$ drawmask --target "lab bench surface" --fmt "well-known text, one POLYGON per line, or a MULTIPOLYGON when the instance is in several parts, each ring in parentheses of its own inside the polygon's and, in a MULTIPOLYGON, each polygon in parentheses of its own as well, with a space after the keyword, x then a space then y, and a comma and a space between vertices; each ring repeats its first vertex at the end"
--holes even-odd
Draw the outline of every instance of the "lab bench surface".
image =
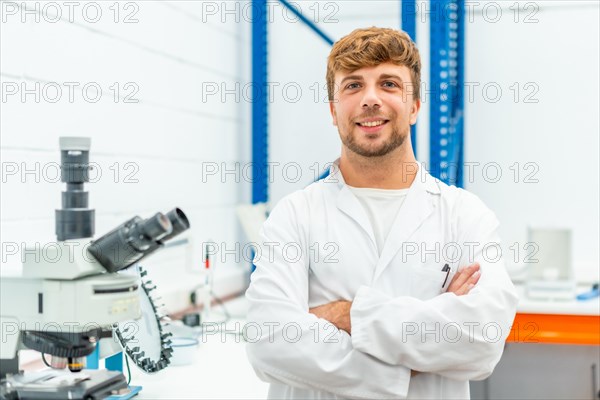
MULTIPOLYGON (((143 399, 266 399, 268 390, 268 384, 259 380, 248 361, 246 356, 245 347, 241 334, 236 334, 246 321, 236 317, 245 315, 246 302, 242 297, 225 303, 228 311, 234 316, 226 325, 226 330, 213 333, 199 338, 200 342, 195 351, 193 363, 185 366, 170 366, 164 370, 154 375, 143 374, 136 366, 131 366, 132 375, 131 384, 142 386, 142 390, 136 398, 143 399)), ((220 317, 219 308, 215 308, 212 314, 217 321, 220 317)))
POLYGON ((552 301, 534 300, 527 298, 523 285, 516 285, 519 296, 519 303, 516 317, 513 323, 512 329, 506 342, 559 344, 574 345, 591 345, 600 346, 600 298, 595 298, 583 301, 574 300, 568 301, 552 301))

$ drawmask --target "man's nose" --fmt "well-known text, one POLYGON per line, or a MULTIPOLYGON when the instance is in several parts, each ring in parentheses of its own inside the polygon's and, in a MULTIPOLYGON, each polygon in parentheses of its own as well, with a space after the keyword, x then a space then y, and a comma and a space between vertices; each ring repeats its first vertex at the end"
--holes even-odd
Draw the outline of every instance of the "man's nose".
POLYGON ((366 87, 363 93, 364 93, 362 101, 362 107, 365 108, 377 107, 381 107, 381 100, 377 91, 377 87, 366 87))

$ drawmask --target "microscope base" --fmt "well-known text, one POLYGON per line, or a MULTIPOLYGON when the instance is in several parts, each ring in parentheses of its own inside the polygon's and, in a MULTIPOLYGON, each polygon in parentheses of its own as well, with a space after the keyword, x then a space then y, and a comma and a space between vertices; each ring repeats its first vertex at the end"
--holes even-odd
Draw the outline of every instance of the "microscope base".
MULTIPOLYGON (((78 373, 72 373, 66 370, 50 370, 35 372, 30 372, 23 374, 13 375, 2 381, 2 393, 9 399, 55 400, 64 399, 103 399, 114 395, 121 396, 131 393, 123 374, 115 371, 101 370, 84 370, 78 373)), ((120 399, 129 397, 116 397, 120 399)))

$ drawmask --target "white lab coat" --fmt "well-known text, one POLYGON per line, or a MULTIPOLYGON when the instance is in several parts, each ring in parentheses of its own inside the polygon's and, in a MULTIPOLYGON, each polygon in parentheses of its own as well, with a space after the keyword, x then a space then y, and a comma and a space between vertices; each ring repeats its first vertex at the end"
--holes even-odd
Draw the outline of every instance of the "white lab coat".
POLYGON ((259 378, 271 383, 269 397, 313 399, 333 398, 398 399, 436 399, 469 398, 468 381, 483 379, 490 375, 501 356, 516 310, 517 296, 501 258, 497 260, 498 222, 495 216, 475 195, 436 180, 421 167, 395 220, 380 257, 368 217, 358 200, 344 182, 337 161, 332 168, 330 176, 282 199, 274 209, 261 229, 262 245, 255 258, 256 267, 246 294, 249 303, 247 349, 249 359, 259 378), (308 312, 309 308, 340 299, 352 301, 350 335, 308 312), (444 292, 458 267, 469 265, 474 261, 480 262, 482 274, 480 281, 468 295, 460 296, 444 292), (441 269, 447 261, 451 268, 446 285, 442 288, 446 275, 441 269), (422 372, 411 378, 411 369, 422 372))

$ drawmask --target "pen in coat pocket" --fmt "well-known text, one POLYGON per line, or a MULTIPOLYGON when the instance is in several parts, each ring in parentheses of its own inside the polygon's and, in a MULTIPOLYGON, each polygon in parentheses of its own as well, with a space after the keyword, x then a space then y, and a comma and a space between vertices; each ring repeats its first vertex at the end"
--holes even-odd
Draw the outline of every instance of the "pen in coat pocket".
POLYGON ((444 281, 442 285, 442 288, 444 288, 446 283, 449 276, 450 270, 451 270, 448 264, 447 263, 443 266, 442 271, 442 272, 446 272, 446 276, 444 281))

